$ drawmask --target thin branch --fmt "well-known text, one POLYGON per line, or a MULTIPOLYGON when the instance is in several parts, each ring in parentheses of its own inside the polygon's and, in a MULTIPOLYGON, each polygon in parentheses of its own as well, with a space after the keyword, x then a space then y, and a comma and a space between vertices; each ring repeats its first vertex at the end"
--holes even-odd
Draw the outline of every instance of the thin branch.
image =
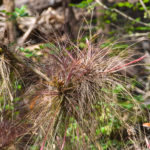
POLYGON ((29 61, 28 61, 22 57, 18 55, 11 50, 6 47, 6 46, 3 45, 1 46, 4 54, 5 52, 7 56, 10 57, 11 60, 18 62, 22 64, 31 70, 43 79, 49 82, 50 80, 47 76, 47 75, 41 72, 39 68, 38 70, 36 66, 35 67, 33 63, 29 63, 29 61))
POLYGON ((112 11, 113 11, 119 14, 125 18, 131 21, 133 21, 137 23, 145 26, 150 27, 150 24, 145 23, 140 21, 138 21, 135 19, 129 16, 115 8, 110 8, 108 7, 99 0, 96 0, 94 1, 105 9, 112 11))
POLYGON ((21 45, 27 40, 27 39, 31 33, 35 28, 38 20, 40 18, 36 16, 34 20, 33 24, 30 25, 28 29, 21 38, 18 38, 20 39, 16 42, 21 45))
MULTIPOLYGON (((6 15, 7 20, 6 23, 6 31, 5 31, 7 34, 8 42, 10 43, 14 42, 16 38, 16 34, 15 21, 14 20, 10 20, 9 16, 6 15)), ((15 5, 14 0, 3 0, 3 3, 5 7, 6 12, 13 12, 14 10, 15 5)))
POLYGON ((127 35, 129 34, 123 36, 124 38, 133 37, 144 37, 145 35, 145 37, 150 35, 150 32, 145 32, 147 33, 135 33, 131 34, 127 35))
POLYGON ((150 18, 149 13, 146 6, 143 2, 143 0, 139 0, 141 4, 148 16, 148 18, 149 16, 150 18))

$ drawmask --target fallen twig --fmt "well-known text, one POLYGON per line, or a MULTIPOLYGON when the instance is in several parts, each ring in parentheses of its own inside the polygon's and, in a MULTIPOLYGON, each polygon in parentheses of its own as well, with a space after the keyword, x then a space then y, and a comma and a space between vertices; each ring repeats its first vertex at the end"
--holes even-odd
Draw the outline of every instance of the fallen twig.
POLYGON ((139 0, 141 4, 148 16, 148 18, 149 16, 150 18, 149 13, 146 6, 143 1, 144 0, 139 0))
POLYGON ((15 61, 20 63, 24 65, 35 73, 43 79, 49 82, 50 80, 47 76, 47 75, 41 72, 39 68, 38 70, 36 65, 35 67, 34 64, 32 62, 28 63, 30 62, 26 60, 28 59, 23 58, 23 57, 18 55, 11 50, 6 47, 7 46, 2 45, 1 47, 3 51, 3 53, 7 53, 6 54, 11 60, 15 60, 15 61))
POLYGON ((133 21, 137 23, 145 26, 150 27, 150 24, 145 23, 137 20, 129 16, 115 8, 110 8, 108 7, 99 0, 95 0, 97 4, 98 4, 103 7, 103 8, 108 10, 113 11, 119 14, 125 18, 131 21, 133 21))
POLYGON ((38 20, 39 17, 36 17, 33 23, 33 25, 32 23, 28 29, 20 39, 19 37, 18 44, 23 44, 29 36, 30 34, 36 26, 36 24, 38 20))

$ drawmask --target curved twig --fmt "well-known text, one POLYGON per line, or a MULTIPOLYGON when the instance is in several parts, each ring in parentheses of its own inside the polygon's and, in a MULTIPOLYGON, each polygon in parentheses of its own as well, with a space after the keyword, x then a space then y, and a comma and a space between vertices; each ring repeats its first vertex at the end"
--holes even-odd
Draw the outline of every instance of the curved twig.
POLYGON ((108 7, 99 0, 96 0, 94 1, 105 9, 112 11, 113 11, 119 14, 125 18, 131 21, 133 21, 137 23, 145 26, 150 27, 150 24, 145 23, 141 21, 139 21, 129 16, 115 8, 110 8, 108 7))

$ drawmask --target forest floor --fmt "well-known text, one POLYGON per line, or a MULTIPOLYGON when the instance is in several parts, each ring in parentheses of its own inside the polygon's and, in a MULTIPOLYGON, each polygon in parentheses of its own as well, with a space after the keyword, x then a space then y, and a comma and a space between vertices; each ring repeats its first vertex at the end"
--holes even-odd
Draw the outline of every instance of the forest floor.
MULTIPOLYGON (((137 15, 135 11, 132 16, 127 16, 133 13, 130 9, 136 5, 144 8, 148 5, 147 1, 134 2, 118 1, 107 1, 103 4, 100 0, 90 0, 68 1, 56 0, 52 1, 44 0, 17 0, 13 1, 7 0, 2 0, 0 7, 0 106, 0 149, 9 150, 143 150, 150 149, 150 134, 149 130, 150 124, 149 114, 150 104, 150 94, 149 90, 150 86, 149 69, 150 56, 149 51, 150 46, 149 37, 149 32, 144 33, 140 32, 136 33, 134 28, 149 30, 149 23, 137 19, 132 19, 137 15), (129 8, 128 12, 124 7, 129 8), (137 25, 147 26, 146 28, 137 25)), ((145 18, 142 11, 139 15, 145 18)))

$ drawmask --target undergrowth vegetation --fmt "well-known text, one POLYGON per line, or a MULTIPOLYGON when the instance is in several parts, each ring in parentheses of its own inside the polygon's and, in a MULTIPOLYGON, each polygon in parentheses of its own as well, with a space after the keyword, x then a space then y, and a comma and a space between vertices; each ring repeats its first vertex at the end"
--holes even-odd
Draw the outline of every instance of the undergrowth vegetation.
MULTIPOLYGON (((135 10, 141 10, 144 15, 143 19, 126 17, 125 18, 133 22, 130 26, 127 22, 122 30, 115 25, 115 29, 110 31, 108 35, 115 35, 117 30, 122 34, 134 34, 134 30, 149 30, 149 24, 145 23, 145 27, 142 27, 144 18, 148 18, 149 11, 144 13, 140 1, 136 5, 126 2, 112 3, 109 8, 98 0, 84 0, 78 4, 70 4, 71 7, 86 8, 93 16, 93 11, 97 5, 103 8, 100 12, 106 15, 99 15, 101 22, 99 25, 99 20, 84 20, 87 24, 90 22, 89 28, 84 37, 73 42, 57 40, 52 42, 47 42, 40 44, 34 49, 21 45, 15 45, 15 42, 5 46, 1 43, 0 54, 0 148, 8 149, 11 144, 18 150, 110 150, 117 150, 146 149, 145 141, 143 137, 147 137, 148 130, 145 134, 145 129, 141 126, 145 122, 149 122, 149 106, 144 105, 143 96, 136 92, 137 86, 142 87, 143 85, 137 81, 134 72, 134 66, 141 65, 141 62, 146 56, 136 53, 134 56, 134 49, 135 44, 134 40, 128 40, 128 42, 114 42, 115 37, 111 38, 114 40, 107 40, 100 38, 96 28, 100 27, 105 30, 105 25, 102 23, 113 25, 118 21, 118 16, 125 17, 116 8, 122 9, 127 8, 135 10), (97 24, 97 27, 91 29, 93 24, 97 24), (134 28, 139 23, 141 26, 134 28), (11 50, 15 47, 14 51, 11 50)), ((19 18, 29 16, 26 11, 26 5, 16 9, 12 12, 2 11, 7 17, 8 21, 15 21, 19 18)), ((143 3, 147 5, 147 0, 143 3)))
MULTIPOLYGON (((142 106, 135 96, 132 96, 131 91, 130 80, 125 75, 125 67, 127 70, 129 66, 143 59, 144 57, 139 58, 135 60, 127 55, 123 55, 124 51, 114 56, 111 55, 114 44, 100 48, 102 45, 94 45, 87 39, 85 45, 82 50, 76 45, 72 43, 68 43, 71 49, 67 50, 66 47, 61 44, 55 45, 47 44, 48 46, 43 49, 47 54, 49 59, 46 68, 50 81, 44 81, 42 87, 39 83, 32 85, 26 89, 23 89, 19 82, 13 90, 13 84, 17 82, 9 79, 11 78, 10 68, 16 72, 2 55, 1 58, 1 109, 3 115, 7 110, 10 114, 5 114, 6 118, 13 121, 17 111, 17 103, 25 102, 22 110, 26 111, 26 115, 22 116, 20 113, 21 119, 18 118, 18 122, 15 126, 16 133, 11 130, 8 141, 12 138, 18 138, 17 144, 21 147, 25 147, 25 149, 52 149, 67 149, 90 149, 94 150, 99 149, 125 149, 129 146, 134 147, 140 147, 144 144, 139 139, 143 134, 141 129, 139 129, 139 122, 147 121, 147 118, 145 114, 146 110, 142 106), (27 91, 24 96, 18 97, 14 94, 16 89, 19 91, 27 91), (23 133, 17 131, 20 127, 24 128, 23 133)), ((2 117, 1 115, 1 120, 6 120, 2 117)))

